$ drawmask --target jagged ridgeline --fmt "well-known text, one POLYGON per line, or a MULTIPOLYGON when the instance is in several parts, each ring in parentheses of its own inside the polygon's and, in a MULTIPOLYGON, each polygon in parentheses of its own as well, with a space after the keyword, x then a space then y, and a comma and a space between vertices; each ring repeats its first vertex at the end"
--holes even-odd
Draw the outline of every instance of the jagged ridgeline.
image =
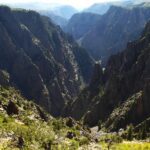
MULTIPOLYGON (((83 119, 84 123, 90 126, 94 126, 101 122, 101 128, 105 127, 110 131, 115 131, 121 128, 124 128, 131 123, 135 126, 138 126, 144 121, 148 123, 147 125, 149 126, 150 109, 150 22, 146 26, 142 35, 138 40, 129 43, 124 51, 116 55, 111 56, 106 67, 105 71, 103 71, 100 65, 96 64, 95 69, 92 80, 90 84, 87 88, 83 90, 77 99, 73 102, 71 106, 71 110, 68 110, 69 114, 71 114, 74 118, 79 119, 83 119)), ((149 132, 149 129, 146 130, 149 132)))
POLYGON ((64 31, 71 34, 76 40, 79 40, 81 37, 81 40, 84 36, 86 34, 91 30, 100 19, 101 17, 100 15, 86 12, 82 12, 84 13, 78 13, 73 15, 69 20, 67 24, 64 28, 64 31))
POLYGON ((127 7, 123 7, 111 6, 107 13, 102 16, 101 17, 99 21, 95 23, 95 27, 90 30, 81 40, 82 46, 86 48, 91 55, 97 60, 101 59, 103 61, 103 65, 106 65, 108 60, 111 55, 116 54, 124 49, 129 41, 131 41, 135 40, 139 38, 143 30, 145 25, 148 21, 150 18, 150 7, 143 6, 127 7), (90 44, 88 44, 89 42, 90 40, 90 44), (94 39, 96 40, 91 40, 94 39))
POLYGON ((26 97, 30 99, 34 99, 36 103, 40 105, 54 116, 59 116, 62 110, 66 103, 74 98, 78 93, 83 84, 88 83, 92 69, 93 64, 93 60, 89 56, 84 49, 80 48, 70 37, 63 33, 61 29, 57 26, 52 23, 49 18, 42 16, 37 13, 33 11, 21 10, 13 10, 8 7, 4 6, 0 6, 0 69, 5 70, 9 74, 10 78, 11 84, 20 90, 26 97))

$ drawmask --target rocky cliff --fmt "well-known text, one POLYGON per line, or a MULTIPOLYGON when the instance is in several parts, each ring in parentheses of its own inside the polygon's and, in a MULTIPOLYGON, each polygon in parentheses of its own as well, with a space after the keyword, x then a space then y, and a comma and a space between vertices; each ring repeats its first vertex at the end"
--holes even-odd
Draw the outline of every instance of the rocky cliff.
POLYGON ((118 54, 114 55, 109 59, 108 63, 104 72, 97 70, 101 70, 100 67, 96 67, 96 73, 89 86, 81 92, 80 96, 72 104, 71 115, 77 119, 83 119, 85 124, 93 126, 101 122, 102 126, 110 130, 117 130, 121 128, 125 128, 128 124, 132 123, 135 127, 150 116, 150 112, 148 108, 150 107, 149 91, 150 85, 150 49, 149 45, 150 41, 150 23, 148 23, 140 39, 129 43, 124 51, 118 54), (82 105, 82 110, 76 112, 76 108, 82 105))
POLYGON ((33 11, 19 10, 12 10, 5 6, 0 6, 0 69, 7 71, 10 77, 11 83, 19 89, 27 98, 34 99, 36 103, 44 107, 48 111, 55 116, 60 115, 61 111, 64 106, 66 102, 72 100, 78 93, 80 89, 81 85, 89 80, 90 72, 93 62, 83 48, 80 54, 80 49, 75 42, 69 39, 67 35, 62 32, 60 28, 51 23, 49 19, 41 16, 37 13, 33 11), (86 66, 87 67, 83 68, 81 59, 85 59, 86 66), (77 56, 80 55, 80 58, 77 56))

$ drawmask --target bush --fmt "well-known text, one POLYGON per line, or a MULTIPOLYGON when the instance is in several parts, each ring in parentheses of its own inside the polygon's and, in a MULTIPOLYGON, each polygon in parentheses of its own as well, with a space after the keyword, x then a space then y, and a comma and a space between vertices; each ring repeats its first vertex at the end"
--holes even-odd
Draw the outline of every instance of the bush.
POLYGON ((112 137, 112 141, 116 143, 121 143, 123 141, 122 137, 121 137, 117 135, 116 135, 112 137))
POLYGON ((89 143, 89 139, 86 137, 82 137, 79 142, 80 147, 81 146, 84 145, 88 145, 89 143))
POLYGON ((72 142, 69 148, 69 150, 77 150, 79 147, 79 145, 77 141, 73 140, 72 141, 72 142))
POLYGON ((63 128, 64 126, 63 121, 59 120, 54 120, 52 124, 53 126, 53 130, 56 132, 63 128))

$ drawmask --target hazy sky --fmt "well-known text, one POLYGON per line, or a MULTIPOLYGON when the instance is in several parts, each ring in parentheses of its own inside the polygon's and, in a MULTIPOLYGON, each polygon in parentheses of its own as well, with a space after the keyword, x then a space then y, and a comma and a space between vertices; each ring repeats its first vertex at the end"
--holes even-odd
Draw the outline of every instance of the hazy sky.
MULTIPOLYGON (((19 0, 0 0, 0 3, 10 4, 11 2, 11 4, 14 3, 12 4, 17 3, 31 3, 29 2, 34 3, 34 2, 37 3, 54 3, 67 5, 65 4, 70 5, 71 5, 77 8, 84 8, 89 6, 95 3, 105 2, 116 1, 120 1, 118 0, 23 0, 25 1, 19 0)), ((126 1, 124 0, 119 0, 122 1, 126 1)))

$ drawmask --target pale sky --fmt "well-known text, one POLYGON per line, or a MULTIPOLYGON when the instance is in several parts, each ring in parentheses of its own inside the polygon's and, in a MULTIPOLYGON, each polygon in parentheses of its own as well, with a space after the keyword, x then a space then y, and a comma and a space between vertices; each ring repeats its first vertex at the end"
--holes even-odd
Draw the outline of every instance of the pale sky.
MULTIPOLYGON (((107 2, 118 1, 120 1, 118 0, 23 0, 25 1, 19 0, 0 0, 1 5, 2 3, 4 4, 8 4, 23 3, 45 3, 54 4, 54 3, 66 5, 71 5, 77 8, 84 8, 89 6, 95 3, 107 2)), ((121 1, 125 1, 126 0, 119 0, 121 1)))

